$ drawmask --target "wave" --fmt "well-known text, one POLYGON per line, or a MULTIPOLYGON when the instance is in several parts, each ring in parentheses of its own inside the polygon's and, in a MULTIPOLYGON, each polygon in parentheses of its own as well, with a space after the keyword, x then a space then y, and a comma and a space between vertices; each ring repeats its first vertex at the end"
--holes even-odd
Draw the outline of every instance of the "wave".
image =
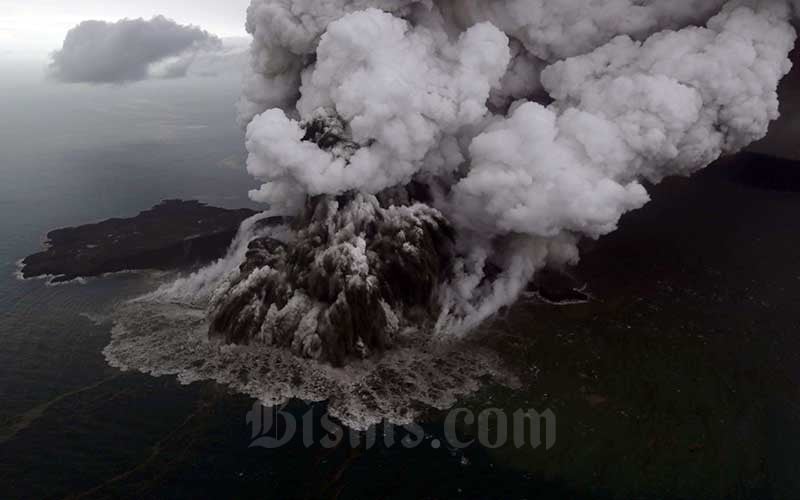
POLYGON ((201 381, 213 381, 254 398, 266 405, 278 405, 295 398, 307 401, 329 401, 329 413, 351 428, 364 429, 383 420, 400 425, 412 422, 427 409, 448 409, 460 399, 478 390, 486 380, 513 387, 520 383, 515 376, 503 367, 499 357, 481 345, 476 336, 469 339, 443 339, 424 332, 409 330, 401 334, 394 348, 380 357, 355 361, 339 368, 318 361, 296 357, 287 350, 257 342, 246 345, 228 345, 208 337, 207 307, 216 289, 236 276, 249 242, 259 234, 277 238, 287 238, 289 234, 285 226, 264 228, 257 223, 270 215, 267 211, 244 222, 226 257, 192 274, 162 285, 154 291, 116 306, 110 317, 113 323, 111 342, 102 352, 109 364, 124 371, 133 370, 157 376, 176 376, 183 385, 201 381))

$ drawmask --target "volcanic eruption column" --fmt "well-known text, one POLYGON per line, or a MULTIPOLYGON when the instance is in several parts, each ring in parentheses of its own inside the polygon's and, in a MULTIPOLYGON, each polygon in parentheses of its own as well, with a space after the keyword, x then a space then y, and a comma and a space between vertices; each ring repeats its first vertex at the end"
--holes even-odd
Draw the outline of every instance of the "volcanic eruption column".
POLYGON ((597 238, 614 230, 623 213, 642 207, 650 199, 641 181, 657 182, 669 175, 687 175, 763 137, 778 114, 777 85, 792 66, 787 57, 795 42, 791 5, 781 0, 605 0, 600 2, 527 0, 253 0, 248 10, 247 29, 253 36, 250 65, 238 111, 247 131, 248 171, 264 184, 250 196, 269 205, 270 214, 293 218, 288 238, 254 238, 240 268, 216 290, 211 305, 211 334, 235 343, 267 342, 303 356, 338 364, 388 348, 409 329, 425 329, 435 335, 463 334, 515 299, 540 268, 576 263, 579 238, 597 238))

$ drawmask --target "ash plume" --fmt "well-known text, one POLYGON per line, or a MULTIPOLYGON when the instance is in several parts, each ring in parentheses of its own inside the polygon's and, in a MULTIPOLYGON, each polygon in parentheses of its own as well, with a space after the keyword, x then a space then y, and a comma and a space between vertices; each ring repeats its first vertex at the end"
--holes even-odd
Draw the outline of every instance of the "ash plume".
MULTIPOLYGON (((395 209, 421 206, 454 235, 446 273, 425 278, 438 280, 437 286, 419 291, 435 303, 436 331, 463 333, 515 299, 536 272, 546 266, 574 263, 578 258, 576 243, 583 237, 596 238, 613 231, 624 213, 641 207, 650 200, 642 181, 657 182, 669 175, 686 175, 763 137, 778 113, 777 85, 791 67, 787 56, 795 41, 790 5, 780 0, 601 2, 519 0, 406 2, 355 1, 303 2, 253 0, 246 25, 253 36, 251 68, 239 107, 241 122, 247 125, 248 171, 264 184, 250 196, 298 220, 298 246, 314 248, 341 269, 361 261, 364 270, 344 272, 347 279, 370 274, 378 288, 388 286, 384 277, 370 273, 398 252, 382 242, 381 220, 368 199, 412 185, 423 186, 423 197, 380 208, 395 209), (344 199, 336 210, 364 217, 358 224, 328 223, 308 201, 344 199), (334 233, 309 241, 304 225, 324 224, 364 255, 333 251, 334 233), (329 122, 326 143, 310 139, 308 131, 329 122)), ((325 318, 333 306, 353 312, 359 299, 309 294, 309 286, 296 284, 297 269, 265 283, 238 284, 227 294, 237 296, 241 287, 274 291, 288 286, 288 295, 316 296, 304 309, 325 318)), ((290 299, 259 296, 238 311, 283 305, 290 299)), ((263 258, 259 270, 269 274, 287 265, 263 258)), ((385 318, 360 328, 385 330, 385 318)), ((410 255, 441 250, 408 246, 410 255)), ((248 318, 250 329, 265 322, 248 318)), ((238 315, 225 308, 226 322, 238 315)), ((419 229, 429 236, 440 229, 419 229)))
MULTIPOLYGON (((253 38, 238 119, 246 129, 247 170, 263 184, 249 195, 270 208, 258 221, 250 221, 225 260, 160 290, 149 299, 174 304, 202 290, 200 304, 191 304, 191 324, 225 345, 224 356, 279 352, 308 361, 318 375, 320 366, 366 367, 441 345, 470 341, 466 334, 516 299, 541 270, 577 263, 579 241, 614 232, 622 215, 649 202, 646 186, 673 175, 690 175, 723 155, 733 154, 766 135, 769 124, 778 117, 777 85, 792 67, 788 57, 797 36, 791 24, 796 6, 784 0, 391 0, 251 0, 246 26, 253 38)), ((189 358, 183 364, 172 360, 169 372, 196 378, 198 364, 216 380, 227 381, 267 401, 308 393, 308 387, 287 391, 287 382, 235 378, 220 366, 189 358)), ((129 333, 116 338, 110 359, 119 366, 155 366, 139 354, 143 345, 158 345, 158 360, 175 340, 173 331, 145 339, 129 333)), ((368 385, 378 401, 362 422, 396 411, 395 395, 368 385)), ((315 397, 341 393, 339 377, 326 369, 312 392, 315 397)), ((415 383, 404 397, 447 405, 415 383)), ((451 384, 449 392, 467 393, 480 385, 470 375, 451 384)), ((397 380, 417 380, 406 364, 392 373, 397 380)), ((168 324, 175 313, 161 313, 159 325, 168 324)), ((468 355, 471 368, 486 357, 468 355)), ((371 385, 387 379, 368 376, 371 385)), ((196 350, 180 348, 181 357, 196 350)))

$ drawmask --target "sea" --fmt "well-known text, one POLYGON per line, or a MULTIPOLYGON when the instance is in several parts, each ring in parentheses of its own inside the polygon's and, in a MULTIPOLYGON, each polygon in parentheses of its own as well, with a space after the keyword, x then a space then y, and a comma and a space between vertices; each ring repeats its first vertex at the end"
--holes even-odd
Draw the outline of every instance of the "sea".
POLYGON ((584 245, 584 259, 574 273, 592 300, 568 305, 550 305, 532 293, 485 325, 482 339, 523 382, 515 388, 488 384, 453 405, 458 411, 430 410, 411 428, 375 427, 375 433, 351 431, 327 416, 326 403, 293 400, 279 407, 266 407, 222 384, 200 381, 184 384, 173 376, 156 377, 109 366, 103 353, 113 334, 107 315, 117 304, 146 293, 172 277, 161 273, 124 273, 56 286, 18 278, 18 261, 41 248, 48 230, 134 214, 168 198, 195 199, 224 208, 257 207, 246 195, 257 184, 245 173, 243 135, 235 120, 238 78, 195 78, 117 86, 60 85, 46 80, 39 66, 1 69, 0 96, 0 498, 554 498, 800 498, 800 203, 800 182, 789 166, 761 157, 714 166, 695 178, 671 180, 653 189, 653 203, 624 219, 618 233, 584 245), (513 415, 520 411, 541 415, 541 440, 527 432, 518 444, 513 415))

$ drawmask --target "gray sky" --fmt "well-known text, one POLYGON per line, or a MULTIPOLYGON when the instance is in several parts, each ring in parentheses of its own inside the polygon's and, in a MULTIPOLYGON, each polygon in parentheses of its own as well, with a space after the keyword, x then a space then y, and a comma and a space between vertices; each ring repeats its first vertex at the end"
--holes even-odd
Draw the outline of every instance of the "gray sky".
POLYGON ((114 21, 125 18, 148 18, 160 14, 173 19, 181 24, 195 24, 221 37, 245 36, 244 26, 245 14, 249 0, 17 0, 0 0, 0 58, 29 59, 46 59, 49 53, 60 48, 67 31, 82 21, 91 19, 109 21, 114 21))

